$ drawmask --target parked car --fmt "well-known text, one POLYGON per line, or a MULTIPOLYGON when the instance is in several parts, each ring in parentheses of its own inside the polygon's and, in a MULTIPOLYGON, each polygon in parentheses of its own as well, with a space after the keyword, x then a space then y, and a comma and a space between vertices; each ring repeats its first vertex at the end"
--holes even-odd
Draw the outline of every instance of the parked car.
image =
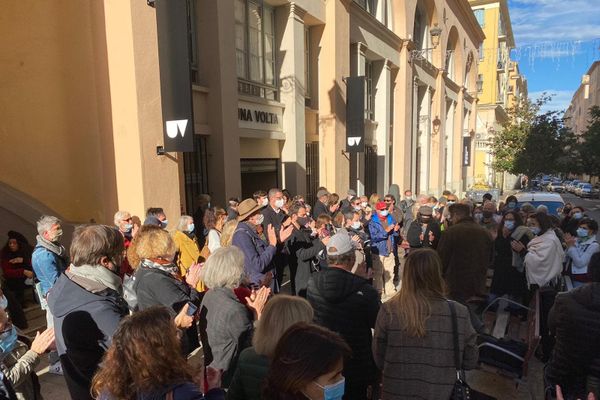
POLYGON ((563 184, 559 182, 553 182, 548 185, 548 191, 550 192, 563 193, 565 190, 565 188, 563 184))
POLYGON ((517 199, 517 206, 520 208, 523 204, 528 203, 537 208, 540 205, 544 205, 547 207, 550 214, 558 216, 559 214, 559 210, 564 207, 564 202, 560 194, 554 193, 535 192, 529 191, 524 191, 516 194, 515 196, 517 199))
POLYGON ((594 193, 593 186, 589 183, 583 183, 579 185, 578 192, 578 196, 582 198, 593 198, 595 194, 594 193))
POLYGON ((577 186, 580 182, 579 180, 573 180, 570 186, 568 191, 571 193, 575 193, 575 188, 576 190, 577 186))

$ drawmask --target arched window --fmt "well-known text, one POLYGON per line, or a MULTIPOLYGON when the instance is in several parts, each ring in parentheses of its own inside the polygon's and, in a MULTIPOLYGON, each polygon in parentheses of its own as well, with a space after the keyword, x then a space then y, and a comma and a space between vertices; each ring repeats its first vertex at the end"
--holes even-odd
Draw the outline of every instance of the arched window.
MULTIPOLYGON (((431 49, 430 41, 429 28, 429 19, 427 15, 427 12, 422 2, 419 2, 416 9, 413 33, 413 40, 415 44, 417 50, 431 49)), ((432 52, 428 50, 423 53, 423 58, 425 58, 429 61, 431 61, 432 52)))

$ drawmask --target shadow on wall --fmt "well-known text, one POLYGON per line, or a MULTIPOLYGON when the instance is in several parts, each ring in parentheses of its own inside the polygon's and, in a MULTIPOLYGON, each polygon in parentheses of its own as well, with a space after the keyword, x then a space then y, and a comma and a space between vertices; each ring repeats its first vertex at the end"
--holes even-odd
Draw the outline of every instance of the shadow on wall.
POLYGON ((19 232, 25 236, 31 245, 35 246, 37 233, 36 221, 43 215, 54 215, 63 221, 62 226, 64 233, 62 242, 68 250, 74 228, 77 223, 66 221, 58 214, 37 200, 21 192, 0 181, 0 247, 4 246, 8 239, 7 234, 10 229, 19 232))

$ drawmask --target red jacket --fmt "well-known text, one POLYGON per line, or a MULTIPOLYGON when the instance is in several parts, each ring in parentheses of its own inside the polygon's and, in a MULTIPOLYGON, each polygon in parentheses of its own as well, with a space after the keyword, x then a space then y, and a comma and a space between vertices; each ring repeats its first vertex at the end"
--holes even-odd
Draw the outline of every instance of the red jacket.
POLYGON ((31 270, 31 259, 32 258, 17 254, 10 254, 7 252, 2 252, 1 259, 1 267, 3 272, 3 276, 8 279, 14 279, 25 278, 24 272, 25 268, 31 270), (13 264, 9 262, 12 258, 23 257, 23 263, 13 264))

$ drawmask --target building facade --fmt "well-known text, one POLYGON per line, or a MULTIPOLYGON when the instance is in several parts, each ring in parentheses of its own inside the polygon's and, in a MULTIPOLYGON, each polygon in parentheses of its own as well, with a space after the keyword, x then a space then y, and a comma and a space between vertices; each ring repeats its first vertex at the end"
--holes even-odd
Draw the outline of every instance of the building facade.
POLYGON ((589 114, 590 108, 594 106, 600 106, 600 61, 595 61, 590 67, 588 71, 582 77, 582 83, 573 95, 571 102, 564 115, 564 124, 571 129, 576 135, 580 135, 587 130, 590 115, 589 114))
POLYGON ((437 0, 189 0, 190 51, 194 121, 194 152, 158 154, 156 147, 162 145, 162 121, 155 10, 143 2, 130 0, 36 2, 26 0, 9 4, 0 17, 0 42, 5 50, 0 85, 5 95, 0 100, 3 117, 0 197, 4 200, 0 213, 8 229, 27 222, 29 228, 40 213, 51 212, 73 223, 95 221, 109 224, 116 209, 126 209, 141 216, 148 206, 163 206, 173 223, 180 212, 193 212, 199 193, 211 193, 214 204, 222 204, 230 197, 248 197, 256 190, 279 186, 310 197, 320 185, 343 194, 350 187, 361 193, 387 193, 391 184, 425 193, 438 193, 445 189, 464 191, 474 168, 472 156, 477 110, 478 49, 485 36, 466 0, 451 1, 437 0), (365 76, 365 153, 346 154, 346 77, 365 76))
POLYGON ((504 123, 508 121, 507 111, 515 97, 516 91, 522 94, 525 82, 524 78, 518 79, 518 64, 510 59, 510 51, 515 48, 515 44, 508 7, 506 0, 469 0, 475 15, 484 32, 486 37, 479 50, 477 87, 479 100, 476 130, 474 185, 493 186, 504 186, 502 174, 496 174, 491 165, 490 143, 495 133, 500 131, 504 123))

